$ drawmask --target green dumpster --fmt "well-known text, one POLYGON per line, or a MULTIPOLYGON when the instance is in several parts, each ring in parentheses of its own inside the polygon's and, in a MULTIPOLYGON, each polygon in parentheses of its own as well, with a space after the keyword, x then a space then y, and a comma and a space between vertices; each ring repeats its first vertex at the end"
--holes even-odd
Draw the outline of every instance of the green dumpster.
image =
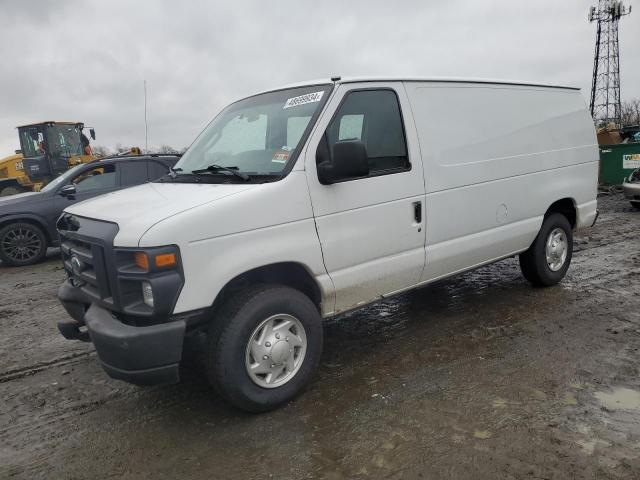
POLYGON ((611 185, 618 185, 623 183, 623 179, 627 177, 635 169, 640 168, 640 143, 624 143, 626 144, 606 145, 600 145, 600 183, 611 185))

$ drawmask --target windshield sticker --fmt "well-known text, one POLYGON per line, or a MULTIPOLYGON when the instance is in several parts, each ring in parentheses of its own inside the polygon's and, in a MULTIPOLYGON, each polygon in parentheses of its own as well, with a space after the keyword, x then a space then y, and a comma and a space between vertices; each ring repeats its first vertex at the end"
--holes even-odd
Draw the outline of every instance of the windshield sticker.
POLYGON ((272 162, 277 163, 286 163, 289 157, 289 153, 286 151, 277 151, 274 155, 272 159, 272 162))
POLYGON ((287 99, 283 107, 285 109, 302 105, 310 103, 318 102, 323 98, 324 91, 319 91, 287 99))

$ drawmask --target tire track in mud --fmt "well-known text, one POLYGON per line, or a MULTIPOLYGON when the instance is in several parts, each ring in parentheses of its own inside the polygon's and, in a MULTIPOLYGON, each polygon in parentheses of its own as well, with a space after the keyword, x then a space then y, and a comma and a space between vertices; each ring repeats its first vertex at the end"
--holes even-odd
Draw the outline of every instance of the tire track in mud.
POLYGON ((73 363, 77 363, 79 358, 96 356, 95 352, 86 352, 76 353, 31 365, 26 367, 22 367, 8 370, 0 373, 0 384, 11 381, 20 379, 37 373, 52 367, 57 367, 73 363))

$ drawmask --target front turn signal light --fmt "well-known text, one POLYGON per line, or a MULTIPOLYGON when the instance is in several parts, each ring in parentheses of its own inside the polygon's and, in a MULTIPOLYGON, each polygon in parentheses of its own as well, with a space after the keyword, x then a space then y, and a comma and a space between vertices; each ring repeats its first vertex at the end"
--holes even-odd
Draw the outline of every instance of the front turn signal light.
POLYGON ((143 252, 135 252, 134 256, 134 260, 136 265, 137 266, 145 271, 149 271, 149 260, 147 254, 143 252))
POLYGON ((155 256, 155 263, 156 267, 160 268, 169 267, 177 265, 177 259, 175 253, 169 253, 165 254, 159 254, 155 256))

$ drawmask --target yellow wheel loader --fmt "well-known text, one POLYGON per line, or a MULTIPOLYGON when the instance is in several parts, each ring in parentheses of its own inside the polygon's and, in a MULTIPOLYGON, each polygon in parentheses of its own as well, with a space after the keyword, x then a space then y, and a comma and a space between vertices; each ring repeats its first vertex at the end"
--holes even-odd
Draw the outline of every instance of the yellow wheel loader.
MULTIPOLYGON (((21 126, 17 127, 20 141, 21 150, 14 155, 0 159, 0 197, 30 191, 38 191, 46 184, 69 168, 81 163, 86 163, 99 157, 91 153, 88 138, 83 134, 84 124, 77 122, 56 122, 50 121, 21 126)), ((91 127, 90 132, 91 139, 95 139, 95 131, 91 127)))

